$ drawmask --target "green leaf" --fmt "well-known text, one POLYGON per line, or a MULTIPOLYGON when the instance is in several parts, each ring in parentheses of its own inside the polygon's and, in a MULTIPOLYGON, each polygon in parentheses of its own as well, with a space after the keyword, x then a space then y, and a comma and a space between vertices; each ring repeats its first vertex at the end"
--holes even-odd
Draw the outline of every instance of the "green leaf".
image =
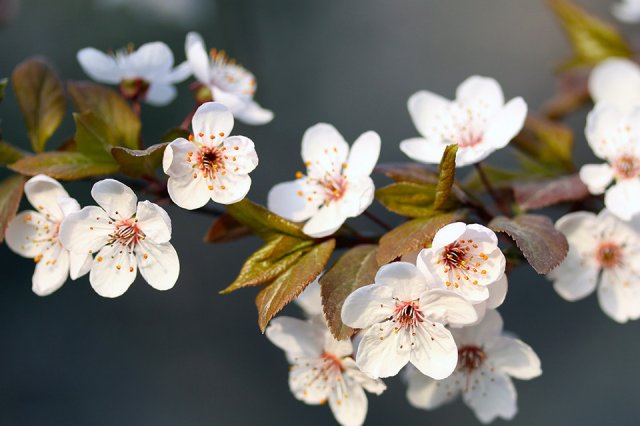
POLYGON ((35 152, 42 152, 47 141, 59 126, 64 116, 66 108, 63 87, 61 82, 53 70, 43 59, 33 58, 20 63, 14 70, 11 78, 16 98, 23 115, 32 147, 35 152))
POLYGON ((45 174, 56 179, 65 180, 74 180, 114 173, 118 171, 118 166, 116 162, 107 163, 103 163, 96 160, 81 153, 75 152, 44 152, 36 155, 25 157, 10 165, 9 168, 24 175, 31 176, 39 174, 45 174))
POLYGON ((412 183, 433 185, 438 182, 438 174, 422 165, 414 162, 408 162, 404 163, 386 163, 378 164, 373 171, 386 176, 397 182, 412 182, 412 183))
MULTIPOLYGON (((434 204, 436 189, 435 185, 418 184, 409 182, 398 182, 376 190, 375 195, 379 202, 389 210, 398 214, 408 217, 429 217, 438 214, 438 210, 434 210, 434 204)), ((447 199, 441 209, 448 209, 454 207, 456 201, 447 199)))
POLYGON ((236 240, 252 234, 251 230, 246 226, 237 221, 233 216, 225 212, 217 218, 207 232, 204 238, 204 242, 215 243, 224 243, 234 241, 236 240))
POLYGON ((580 178, 578 174, 558 177, 541 181, 515 183, 513 187, 515 200, 521 208, 525 210, 532 209, 538 209, 564 202, 570 202, 582 200, 590 195, 589 191, 580 178))
POLYGON ((161 142, 172 142, 176 139, 181 138, 188 139, 190 133, 187 129, 179 128, 175 128, 167 131, 161 138, 161 142))
POLYGON ((446 147, 439 166, 439 179, 436 187, 435 198, 433 205, 433 208, 437 210, 442 209, 447 204, 455 178, 455 160, 458 148, 458 144, 453 144, 446 147))
POLYGON ((8 85, 8 79, 6 78, 2 78, 4 79, 0 79, 0 104, 4 99, 5 94, 7 83, 8 85))
POLYGON ((109 129, 109 134, 105 133, 103 128, 98 132, 101 136, 100 141, 108 141, 109 145, 126 147, 132 149, 138 149, 140 144, 140 120, 127 103, 118 93, 112 90, 90 82, 68 82, 69 94, 78 113, 92 112, 94 117, 90 123, 96 125, 96 120, 103 121, 102 127, 109 129))
POLYGON ((121 172, 128 176, 133 177, 154 176, 157 169, 162 165, 163 155, 168 142, 151 146, 144 150, 133 150, 122 147, 113 147, 110 152, 120 167, 121 172))
POLYGON ((245 262, 238 276, 231 285, 230 285, 219 293, 226 294, 241 288, 246 287, 255 286, 269 282, 275 279, 295 264, 300 257, 306 253, 313 244, 313 240, 304 240, 282 234, 267 242, 264 246, 250 256, 245 262))
POLYGON ((73 113, 73 117, 76 124, 76 130, 74 138, 75 146, 75 150, 98 160, 103 160, 107 162, 112 160, 110 152, 113 142, 116 142, 110 128, 103 120, 99 118, 91 111, 87 111, 83 113, 73 113))
POLYGON ((568 252, 569 247, 566 237, 560 232, 556 230, 552 221, 546 216, 524 214, 511 219, 501 216, 495 218, 487 225, 495 231, 505 233, 513 239, 522 253, 534 270, 540 274, 547 274, 564 260, 568 252))
MULTIPOLYGON (((554 175, 553 171, 573 171, 575 168, 573 163, 572 154, 574 135, 572 130, 568 126, 539 117, 528 115, 523 129, 512 142, 517 149, 526 154, 540 164, 539 169, 535 172, 545 171, 554 175)), ((528 165, 526 161, 524 165, 535 168, 535 165, 528 165)))
POLYGON ((26 155, 23 151, 19 149, 4 141, 0 141, 0 165, 4 166, 13 163, 17 161, 26 155))
POLYGON ((0 183, 0 242, 1 244, 4 240, 6 229, 9 223, 15 216, 22 197, 25 180, 22 176, 15 175, 4 179, 0 183))
POLYGON ((463 212, 457 211, 455 212, 440 214, 436 216, 427 218, 419 218, 404 223, 382 236, 379 242, 379 248, 377 252, 377 261, 380 266, 391 262, 398 259, 404 255, 430 246, 436 232, 447 224, 461 220, 464 216, 463 212))
POLYGON ((574 51, 574 57, 560 67, 564 69, 582 66, 594 65, 610 57, 630 57, 633 52, 616 28, 590 14, 569 0, 548 0, 551 7, 559 19, 561 24, 567 35, 574 51))
POLYGON ((351 249, 341 256, 336 262, 320 279, 322 303, 324 315, 331 332, 336 339, 343 340, 351 337, 355 333, 353 329, 343 324, 341 317, 341 311, 345 300, 352 292, 361 287, 373 283, 378 267, 376 260, 376 245, 360 245, 351 249))
POLYGON ((266 240, 273 238, 276 234, 284 234, 303 239, 310 239, 310 237, 303 233, 300 226, 281 217, 269 211, 268 209, 245 198, 241 201, 227 206, 227 212, 231 215, 240 223, 246 226, 263 239, 266 240))
POLYGON ((320 244, 316 245, 309 251, 298 259, 296 263, 274 281, 261 290, 256 299, 256 304, 258 311, 258 321, 260 329, 264 333, 270 320, 292 300, 296 297, 322 272, 332 253, 335 247, 335 239, 330 239, 320 244))

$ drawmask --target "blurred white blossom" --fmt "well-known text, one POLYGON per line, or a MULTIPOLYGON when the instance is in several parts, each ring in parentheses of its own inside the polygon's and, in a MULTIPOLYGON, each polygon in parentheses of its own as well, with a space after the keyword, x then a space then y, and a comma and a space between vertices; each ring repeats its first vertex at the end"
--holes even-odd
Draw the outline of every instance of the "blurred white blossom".
POLYGON ((612 12, 614 16, 618 19, 623 22, 630 23, 635 23, 640 22, 640 0, 621 0, 612 6, 612 12))
POLYGON ((173 287, 179 275, 179 261, 176 251, 170 243, 171 233, 171 221, 166 212, 160 207, 148 201, 138 202, 135 193, 127 186, 113 179, 106 179, 95 183, 90 193, 99 206, 89 206, 67 216, 60 227, 60 239, 65 248, 73 254, 84 255, 97 253, 91 266, 90 282, 95 291, 103 297, 117 297, 123 294, 133 282, 139 269, 144 279, 155 289, 166 290, 173 287))
POLYGON ((615 107, 624 112, 640 105, 640 67, 634 62, 625 58, 611 58, 602 62, 595 66, 590 75, 588 85, 590 94, 593 100, 597 104, 605 104, 611 107, 615 107))
POLYGON ((299 171, 296 176, 297 180, 278 184, 271 189, 268 196, 268 206, 270 210, 290 220, 297 221, 307 221, 302 230, 307 234, 317 238, 329 235, 339 229, 346 219, 360 215, 371 205, 374 197, 375 186, 370 176, 378 159, 380 150, 380 138, 376 132, 369 131, 361 135, 350 148, 340 133, 331 124, 319 123, 306 130, 302 142, 302 157, 307 169, 306 175, 299 171))
POLYGON ((455 400, 460 394, 465 404, 471 408, 482 423, 488 423, 499 417, 508 420, 512 419, 517 412, 517 394, 511 378, 527 380, 537 377, 542 373, 539 358, 530 347, 518 339, 504 335, 502 318, 497 311, 488 311, 483 321, 477 325, 460 329, 453 329, 452 333, 458 346, 458 362, 455 372, 446 379, 438 381, 424 375, 415 369, 410 369, 407 374, 409 383, 407 394, 409 402, 416 407, 431 410, 455 400))
POLYGON ((174 203, 185 209, 194 209, 204 206, 210 199, 221 204, 231 204, 242 200, 249 191, 251 184, 249 173, 255 169, 258 164, 258 158, 252 140, 243 136, 230 136, 234 123, 234 117, 225 105, 215 102, 210 102, 200 105, 192 119, 192 135, 189 140, 178 138, 169 144, 164 152, 163 163, 164 172, 168 175, 168 192, 174 203))
POLYGON ((35 271, 32 280, 32 291, 41 297, 51 294, 63 285, 69 276, 74 280, 88 272, 91 265, 91 255, 86 253, 76 253, 70 252, 64 248, 60 241, 60 225, 67 216, 80 210, 80 206, 76 200, 70 197, 59 182, 45 175, 37 175, 26 182, 24 190, 27 199, 37 211, 29 210, 20 213, 10 222, 6 231, 6 242, 10 249, 24 257, 33 258, 36 263, 35 271))
POLYGON ((458 151, 456 157, 456 168, 476 163, 486 158, 493 152, 506 146, 522 128, 527 114, 527 105, 521 97, 514 98, 505 104, 503 92, 497 81, 492 78, 473 76, 465 80, 457 89, 455 101, 451 101, 431 92, 425 91, 417 92, 409 98, 408 109, 414 124, 422 137, 405 140, 400 144, 400 149, 413 160, 425 163, 438 164, 447 145, 458 144, 458 151))

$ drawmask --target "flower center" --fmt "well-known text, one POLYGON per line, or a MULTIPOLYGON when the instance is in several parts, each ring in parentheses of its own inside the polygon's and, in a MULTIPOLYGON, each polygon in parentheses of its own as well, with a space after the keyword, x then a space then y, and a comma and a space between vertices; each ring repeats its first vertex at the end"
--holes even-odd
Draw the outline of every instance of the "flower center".
POLYGON ((324 352, 321 356, 323 364, 321 371, 325 374, 329 374, 340 373, 344 370, 341 362, 339 358, 333 354, 326 352, 324 352))
POLYGON ((479 144, 483 141, 483 134, 479 132, 475 132, 470 126, 467 126, 465 130, 464 128, 460 133, 457 143, 460 148, 465 148, 472 147, 479 144))
POLYGON ((640 161, 636 157, 629 155, 623 155, 616 160, 613 165, 614 170, 617 177, 624 179, 629 179, 637 177, 640 173, 640 161))
POLYGON ((204 178, 215 178, 215 174, 219 171, 225 169, 224 156, 219 147, 214 147, 203 145, 196 153, 190 152, 187 157, 187 161, 196 171, 193 178, 197 178, 197 170, 199 170, 204 178))
POLYGON ((325 178, 319 182, 323 188, 325 192, 324 197, 328 202, 336 201, 342 198, 346 191, 347 187, 347 180, 345 176, 341 175, 333 178, 325 178))
POLYGON ((123 97, 129 100, 135 100, 144 99, 149 88, 150 84, 146 80, 139 78, 133 79, 128 79, 121 81, 119 88, 121 93, 123 97))
POLYGON ((449 279, 446 283, 447 287, 453 286, 458 289, 462 280, 467 281, 474 285, 478 284, 478 278, 487 274, 486 270, 480 267, 488 260, 488 256, 482 252, 478 253, 479 247, 472 239, 465 240, 461 239, 454 242, 444 247, 436 264, 443 265, 444 273, 448 275, 449 279))
POLYGON ((480 347, 472 345, 467 345, 459 348, 458 353, 458 368, 464 370, 468 373, 470 373, 474 370, 480 367, 487 357, 485 352, 480 347))
POLYGON ((616 243, 612 242, 607 242, 600 244, 597 250, 596 255, 597 260, 603 268, 612 268, 620 265, 622 261, 622 251, 620 245, 616 243))
POLYGON ((401 328, 408 328, 417 326, 419 323, 424 321, 424 316, 417 301, 404 301, 396 305, 393 316, 393 321, 401 328))
POLYGON ((115 223, 115 231, 110 236, 110 243, 118 242, 120 244, 126 247, 132 247, 145 238, 145 235, 139 227, 136 219, 124 219, 126 220, 121 220, 115 223))

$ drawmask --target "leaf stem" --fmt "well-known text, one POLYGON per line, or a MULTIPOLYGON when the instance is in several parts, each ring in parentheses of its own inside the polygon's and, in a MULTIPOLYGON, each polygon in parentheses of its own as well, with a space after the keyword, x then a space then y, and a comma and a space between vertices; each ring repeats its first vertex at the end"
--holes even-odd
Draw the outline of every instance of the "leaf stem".
POLYGON ((368 210, 365 210, 363 214, 363 215, 383 229, 387 231, 389 231, 393 229, 393 228, 375 215, 375 214, 368 210))
POLYGON ((504 200, 500 197, 492 185, 481 164, 482 163, 476 163, 474 165, 481 181, 489 194, 494 201, 501 213, 510 218, 511 213, 508 207, 504 205, 504 200))

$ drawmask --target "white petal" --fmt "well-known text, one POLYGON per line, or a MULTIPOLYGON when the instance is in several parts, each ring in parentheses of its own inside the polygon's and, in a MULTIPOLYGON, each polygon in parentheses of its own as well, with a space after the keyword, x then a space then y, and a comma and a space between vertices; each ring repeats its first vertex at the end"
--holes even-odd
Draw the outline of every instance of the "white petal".
POLYGON ((92 287, 102 297, 114 298, 123 295, 135 279, 137 272, 137 268, 136 259, 133 253, 127 249, 117 244, 113 244, 104 247, 97 255, 94 259, 89 278, 92 287))
POLYGON ((87 274, 90 270, 93 262, 93 258, 91 254, 83 253, 68 252, 69 254, 69 274, 71 279, 74 280, 87 274))
POLYGON ((315 238, 321 238, 332 234, 337 231, 347 218, 347 216, 341 211, 339 202, 332 202, 327 205, 322 207, 305 225, 302 230, 306 234, 315 238))
POLYGON ((456 92, 456 101, 464 105, 481 103, 488 112, 494 111, 503 106, 504 102, 504 96, 501 88, 499 84, 495 79, 476 75, 468 78, 459 85, 456 92))
POLYGON ((226 173, 225 175, 218 173, 214 181, 209 181, 213 188, 210 192, 213 201, 223 204, 232 204, 240 201, 245 198, 249 191, 252 183, 251 178, 245 174, 226 173))
POLYGON ((241 103, 233 104, 227 100, 229 96, 220 96, 220 92, 214 90, 216 101, 219 101, 229 106, 235 118, 249 125, 261 125, 266 124, 272 121, 274 117, 274 113, 270 110, 265 109, 252 99, 243 99, 241 103))
POLYGON ((503 273, 503 276, 495 282, 488 286, 489 292, 489 297, 486 302, 488 309, 495 309, 503 304, 508 290, 508 282, 507 275, 503 273))
POLYGON ((209 136, 215 136, 215 140, 229 136, 234 124, 234 119, 232 114, 227 107, 220 103, 216 102, 208 102, 201 105, 196 111, 192 119, 192 127, 195 141, 205 144, 210 144, 212 139, 209 136), (199 141, 199 134, 202 134, 201 139, 199 141))
POLYGON ((136 212, 137 202, 137 198, 135 194, 129 187, 118 181, 113 179, 105 179, 98 182, 92 187, 91 194, 94 199, 107 213, 112 219, 130 219, 136 212))
POLYGON ((21 256, 29 258, 34 258, 42 253, 44 248, 48 244, 39 240, 49 237, 53 237, 52 231, 55 226, 55 224, 47 220, 44 216, 37 212, 29 210, 18 213, 11 221, 6 229, 5 240, 10 249, 21 256), (47 226, 48 230, 43 227, 47 226))
POLYGON ((603 194, 608 186, 610 185, 614 178, 614 173, 612 168, 606 163, 601 164, 587 164, 582 166, 579 172, 580 179, 588 188, 590 193, 597 195, 603 194))
POLYGON ((481 346, 485 344, 485 342, 491 342, 501 335, 503 328, 503 321, 498 311, 494 310, 487 310, 482 321, 475 325, 454 330, 453 332, 455 340, 459 346, 470 345, 481 346))
POLYGON ((46 296, 52 293, 61 287, 65 282, 69 275, 69 256, 67 251, 62 248, 58 243, 54 247, 44 252, 43 256, 37 264, 35 270, 32 280, 32 289, 34 293, 40 296, 46 296))
POLYGON ((206 85, 210 85, 210 60, 203 39, 198 33, 192 32, 187 34, 185 42, 185 53, 194 75, 200 82, 206 85))
POLYGON ((87 206, 78 212, 69 214, 62 223, 60 227, 59 237, 61 242, 66 249, 73 252, 84 255, 94 253, 104 246, 107 242, 110 234, 114 232, 115 226, 102 208, 95 206, 87 206))
POLYGON ((640 277, 636 274, 623 273, 623 271, 614 269, 603 272, 602 277, 601 284, 598 288, 598 298, 600 306, 604 312, 617 322, 624 323, 630 320, 634 320, 640 318, 640 288, 639 281, 640 277))
POLYGON ((450 224, 446 225, 436 232, 431 245, 431 249, 439 249, 444 247, 452 243, 457 240, 463 235, 467 228, 466 224, 462 222, 455 222, 450 224))
POLYGON ((375 281, 376 285, 382 285, 391 288, 393 297, 402 301, 411 301, 420 298, 428 289, 426 284, 424 275, 414 265, 404 262, 394 262, 381 267, 376 274, 375 281))
POLYGON ((365 328, 382 321, 392 315, 394 308, 392 296, 392 288, 388 286, 373 284, 361 287, 353 292, 346 298, 342 307, 341 316, 343 322, 347 325, 354 328, 365 328))
POLYGON ((430 410, 434 409, 451 402, 458 397, 465 379, 460 377, 456 371, 448 377, 442 380, 435 380, 421 373, 415 368, 410 368, 408 374, 408 379, 407 398, 410 404, 415 407, 430 410))
POLYGON ((379 135, 373 131, 369 131, 362 134, 353 144, 350 150, 347 163, 346 175, 350 178, 362 176, 369 176, 372 172, 379 158, 381 141, 379 135))
POLYGON ((191 178, 193 174, 193 169, 189 162, 185 161, 189 152, 197 151, 197 147, 191 142, 183 138, 178 138, 169 144, 165 149, 163 156, 163 169, 165 173, 171 177, 179 177, 189 175, 191 178))
MULTIPOLYGON (((416 327, 415 334, 415 346, 411 352, 410 359, 411 363, 423 374, 438 380, 443 379, 451 375, 456 367, 458 359, 458 352, 456 344, 449 330, 439 323, 432 323, 422 322, 416 327)), ((475 320, 475 310, 474 312, 474 322, 475 320)))
POLYGON ((167 189, 170 197, 173 202, 180 207, 185 209, 192 210, 199 208, 207 204, 211 198, 211 192, 208 188, 208 183, 199 173, 195 178, 190 174, 187 175, 169 177, 167 184, 167 189))
POLYGON ((37 175, 26 182, 24 188, 25 196, 33 207, 52 221, 57 222, 61 221, 64 216, 59 204, 59 199, 69 198, 69 195, 59 182, 45 175, 37 175))
POLYGON ((158 244, 166 243, 170 240, 172 231, 170 218, 165 210, 152 202, 146 200, 138 203, 136 217, 138 221, 138 225, 145 235, 145 241, 149 241, 158 244))
MULTIPOLYGON (((452 102, 436 94, 426 91, 419 91, 409 98, 407 106, 412 120, 419 133, 423 136, 428 138, 433 137, 433 125, 439 121, 439 115, 444 114, 451 103, 452 102)), ((407 153, 410 157, 412 156, 407 153)))
POLYGON ((367 392, 379 395, 383 393, 386 389, 386 386, 382 380, 378 379, 373 379, 361 371, 357 366, 355 362, 352 358, 348 357, 341 360, 343 369, 346 371, 343 373, 351 378, 361 385, 367 392))
POLYGON ((154 244, 145 240, 139 242, 135 250, 136 259, 138 268, 142 276, 149 285, 158 290, 167 290, 172 288, 175 284, 178 278, 180 270, 179 258, 175 249, 170 243, 154 244))
POLYGON ((321 300, 321 288, 318 282, 318 277, 312 283, 308 285, 302 293, 293 300, 299 306, 300 306, 307 316, 322 316, 323 312, 321 300))
POLYGON ((192 75, 192 71, 191 66, 188 61, 184 61, 173 69, 170 73, 166 74, 163 79, 160 79, 159 82, 169 83, 172 84, 179 83, 185 80, 192 75))
POLYGON ((291 366, 289 376, 289 386, 291 391, 297 399, 303 401, 307 404, 315 405, 325 403, 328 397, 330 390, 330 385, 333 385, 333 380, 330 384, 322 375, 323 360, 317 356, 312 358, 301 358, 291 366))
POLYGON ((540 360, 531 347, 519 340, 509 337, 501 336, 485 347, 486 353, 492 364, 497 368, 513 377, 523 380, 531 379, 542 374, 541 366, 540 360))
POLYGON ((282 316, 274 319, 270 322, 265 334, 268 339, 275 345, 293 357, 321 357, 323 350, 324 334, 322 329, 315 326, 310 322, 290 317, 282 316))
POLYGON ((77 59, 86 74, 87 74, 94 80, 105 83, 114 84, 119 83, 122 78, 122 73, 114 57, 106 54, 94 48, 82 48, 77 55, 77 59))
POLYGON ((494 149, 498 149, 505 146, 519 133, 523 126, 527 113, 527 106, 522 98, 518 97, 513 99, 501 108, 496 114, 492 116, 487 124, 487 129, 484 138, 483 144, 487 144, 494 149))
POLYGON ((341 426, 361 426, 364 422, 366 417, 368 406, 367 398, 364 391, 360 385, 349 377, 343 376, 343 381, 338 383, 329 394, 329 405, 336 420, 341 426))
POLYGON ((145 102, 151 105, 156 106, 163 106, 167 105, 174 100, 177 95, 177 89, 173 85, 165 83, 152 83, 145 94, 145 102))
POLYGON ((596 240, 593 235, 596 228, 598 228, 598 221, 597 217, 594 213, 581 211, 567 214, 562 217, 556 222, 555 227, 567 237, 571 245, 583 246, 587 251, 596 245, 596 240))
POLYGON ((549 276, 554 280, 553 286, 557 293, 566 300, 571 301, 575 301, 583 298, 589 295, 595 290, 598 280, 599 268, 594 265, 585 265, 580 255, 575 248, 570 246, 569 252, 563 263, 553 270, 549 276))
POLYGON ((629 108, 640 102, 640 70, 637 64, 627 59, 619 58, 611 58, 602 62, 595 67, 592 72, 589 79, 589 89, 591 96, 595 102, 599 102, 603 101, 617 106, 621 108, 629 108))
POLYGON ((636 23, 640 21, 640 5, 637 1, 631 0, 621 0, 612 6, 612 14, 619 20, 623 22, 630 23, 636 23))
POLYGON ((607 190, 605 196, 605 205, 608 210, 623 220, 627 221, 631 220, 634 215, 640 213, 640 179, 636 178, 624 181, 620 181, 607 190))
POLYGON ((421 298, 420 304, 426 317, 431 321, 438 322, 444 324, 451 322, 457 324, 471 324, 477 320, 477 313, 471 304, 462 297, 454 294, 446 290, 431 290, 421 298))
POLYGON ((442 158, 442 156, 447 145, 438 141, 434 141, 421 138, 413 138, 402 141, 400 144, 400 150, 413 160, 429 164, 439 164, 442 158))
POLYGON ((335 171, 339 171, 347 160, 349 149, 348 145, 340 133, 332 125, 324 123, 319 123, 307 129, 303 136, 301 153, 303 161, 308 164, 307 168, 309 177, 323 178, 328 171, 330 175, 335 175, 335 171))
POLYGON ((172 69, 174 62, 173 54, 170 48, 164 42, 150 42, 142 45, 132 53, 126 57, 126 63, 128 68, 128 72, 133 73, 132 77, 136 77, 143 78, 150 83, 159 78, 164 78, 172 69))
POLYGON ((463 394, 463 399, 471 409, 472 408, 479 420, 484 423, 488 423, 499 417, 509 420, 513 418, 517 411, 517 407, 516 403, 517 397, 516 391, 511 380, 507 375, 496 372, 492 372, 488 369, 483 367, 475 372, 469 379, 469 382, 475 384, 468 387, 463 394))
POLYGON ((62 197, 58 199, 58 204, 62 212, 65 217, 71 213, 77 212, 81 210, 80 204, 74 199, 70 197, 62 197))
POLYGON ((410 356, 410 344, 402 344, 400 340, 405 338, 404 332, 396 333, 392 322, 387 322, 372 326, 367 329, 359 345, 356 358, 356 362, 361 371, 373 378, 381 378, 394 376, 409 362, 410 356), (402 349, 399 347, 403 345, 402 349))
POLYGON ((225 162, 227 172, 230 172, 242 174, 247 174, 254 170, 258 164, 258 158, 253 141, 247 137, 241 136, 232 136, 224 140, 225 154, 229 157, 225 162))
POLYGON ((356 217, 363 213, 373 202, 375 195, 375 186, 373 180, 368 176, 361 176, 349 180, 347 189, 339 203, 341 212, 347 217, 356 217))
POLYGON ((319 206, 322 200, 309 201, 307 197, 317 188, 313 185, 309 185, 305 179, 281 183, 276 185, 269 191, 267 203, 269 210, 287 219, 297 222, 305 221, 318 212, 319 206))

